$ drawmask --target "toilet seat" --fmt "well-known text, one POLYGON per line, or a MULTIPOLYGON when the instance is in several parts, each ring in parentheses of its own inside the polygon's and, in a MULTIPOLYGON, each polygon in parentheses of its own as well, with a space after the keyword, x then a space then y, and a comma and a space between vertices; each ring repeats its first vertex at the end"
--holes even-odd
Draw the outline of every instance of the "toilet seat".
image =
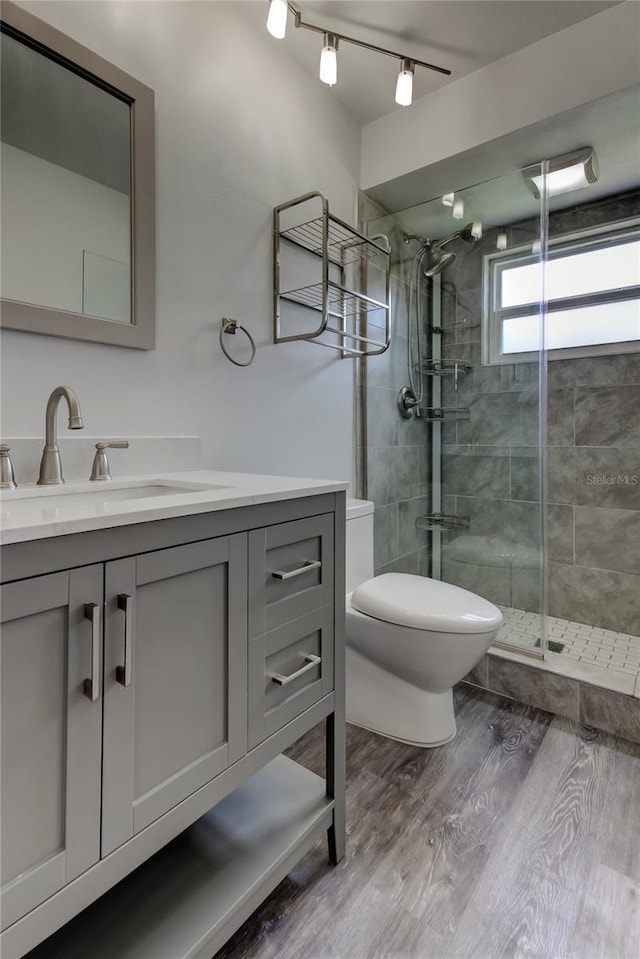
POLYGON ((387 573, 365 581, 354 590, 351 599, 351 606, 360 613, 391 624, 435 632, 465 634, 485 633, 498 629, 502 621, 502 614, 492 603, 469 591, 447 583, 411 574, 397 573, 387 573))

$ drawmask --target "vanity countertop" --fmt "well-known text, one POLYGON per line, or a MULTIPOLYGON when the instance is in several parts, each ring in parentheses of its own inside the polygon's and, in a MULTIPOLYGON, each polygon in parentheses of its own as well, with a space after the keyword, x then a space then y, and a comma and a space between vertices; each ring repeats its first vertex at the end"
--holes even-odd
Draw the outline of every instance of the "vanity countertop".
POLYGON ((121 477, 108 483, 85 482, 69 483, 59 486, 22 486, 15 490, 3 490, 0 496, 0 544, 4 545, 207 512, 229 509, 346 490, 349 483, 326 480, 316 480, 255 474, 197 470, 184 472, 167 472, 121 477))

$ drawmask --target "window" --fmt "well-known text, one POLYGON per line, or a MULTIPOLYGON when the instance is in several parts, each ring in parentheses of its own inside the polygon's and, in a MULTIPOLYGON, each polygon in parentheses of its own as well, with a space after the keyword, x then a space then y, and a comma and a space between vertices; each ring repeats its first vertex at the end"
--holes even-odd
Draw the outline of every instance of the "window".
POLYGON ((540 304, 544 290, 546 309, 545 345, 553 357, 640 350, 640 225, 636 223, 597 233, 592 232, 550 241, 547 261, 544 265, 530 247, 486 255, 484 266, 484 358, 484 363, 504 363, 530 359, 540 349, 542 326, 540 304))

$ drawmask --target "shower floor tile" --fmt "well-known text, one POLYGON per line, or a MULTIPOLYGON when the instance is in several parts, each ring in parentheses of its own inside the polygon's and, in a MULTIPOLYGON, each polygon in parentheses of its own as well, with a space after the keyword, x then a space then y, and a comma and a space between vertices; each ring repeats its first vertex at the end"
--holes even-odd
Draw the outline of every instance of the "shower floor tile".
MULTIPOLYGON (((546 640, 562 646, 562 654, 578 661, 590 663, 640 678, 640 637, 565 620, 551 616, 546 616, 546 640)), ((505 620, 497 638, 497 642, 532 649, 538 646, 540 638, 540 615, 509 607, 500 607, 505 620)))

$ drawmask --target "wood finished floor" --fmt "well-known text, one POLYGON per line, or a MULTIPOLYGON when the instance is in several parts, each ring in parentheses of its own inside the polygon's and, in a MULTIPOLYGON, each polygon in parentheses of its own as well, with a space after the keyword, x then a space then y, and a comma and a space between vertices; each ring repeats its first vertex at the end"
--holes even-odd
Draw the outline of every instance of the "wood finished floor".
MULTIPOLYGON (((529 959, 640 959, 640 746, 492 694, 456 689, 457 739, 438 750, 420 750, 348 726, 348 856, 335 868, 327 862, 325 842, 312 850, 217 955, 216 959, 529 959)), ((320 774, 324 771, 324 727, 318 727, 291 749, 288 754, 320 774)))

